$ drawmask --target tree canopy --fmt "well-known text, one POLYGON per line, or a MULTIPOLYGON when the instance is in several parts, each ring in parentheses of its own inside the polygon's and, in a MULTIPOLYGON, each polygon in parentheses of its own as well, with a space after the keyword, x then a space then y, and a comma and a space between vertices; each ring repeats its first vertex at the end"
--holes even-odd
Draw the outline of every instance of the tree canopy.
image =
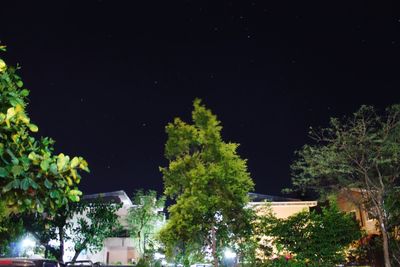
MULTIPOLYGON (((32 123, 26 111, 27 103, 27 97, 29 93, 21 79, 16 72, 18 68, 8 66, 0 57, 0 189, 0 198, 5 204, 5 214, 28 212, 54 212, 57 208, 67 204, 71 201, 78 201, 81 194, 77 187, 81 179, 79 171, 89 171, 87 163, 82 157, 70 157, 61 153, 54 155, 54 141, 47 137, 38 138, 32 134, 38 132, 38 126, 32 123)), ((5 50, 5 46, 1 46, 0 50, 5 50)))
POLYGON ((157 232, 161 227, 164 220, 164 214, 159 212, 164 209, 165 201, 165 197, 157 198, 157 192, 152 190, 145 192, 142 190, 137 190, 133 197, 133 202, 134 206, 129 211, 126 219, 128 230, 136 245, 141 256, 144 256, 147 250, 155 247, 156 237, 157 232))
POLYGON ((189 124, 177 118, 166 126, 166 130, 168 137, 165 147, 165 156, 169 161, 169 165, 161 169, 164 181, 164 193, 176 202, 168 208, 170 217, 161 233, 161 238, 169 250, 170 254, 178 247, 184 246, 183 250, 194 247, 197 251, 208 248, 212 250, 215 265, 218 265, 218 253, 226 246, 231 246, 234 241, 239 239, 250 224, 249 217, 246 212, 245 207, 248 202, 248 192, 253 189, 254 185, 247 170, 246 160, 240 158, 236 151, 239 144, 223 142, 221 135, 222 125, 214 114, 202 104, 197 98, 194 102, 194 109, 192 113, 193 124, 189 124))
POLYGON ((308 266, 315 266, 326 267, 345 262, 345 251, 351 243, 357 240, 361 237, 361 233, 358 223, 354 220, 350 214, 346 214, 340 211, 334 203, 329 207, 323 208, 321 213, 304 211, 296 214, 286 219, 277 219, 263 222, 268 224, 263 227, 266 231, 264 234, 273 238, 273 244, 281 250, 293 253, 296 259, 302 262, 308 262, 308 266))
POLYGON ((387 108, 385 113, 380 116, 372 106, 363 106, 352 115, 341 120, 336 118, 331 119, 329 127, 314 130, 312 128, 310 134, 315 143, 310 145, 305 145, 297 154, 297 159, 292 166, 294 176, 293 181, 294 188, 303 190, 312 189, 321 193, 342 191, 356 189, 361 193, 362 197, 359 204, 369 209, 378 221, 383 240, 383 249, 386 267, 390 266, 389 244, 388 237, 388 220, 390 215, 385 205, 385 201, 399 184, 400 164, 400 105, 394 105, 387 108))

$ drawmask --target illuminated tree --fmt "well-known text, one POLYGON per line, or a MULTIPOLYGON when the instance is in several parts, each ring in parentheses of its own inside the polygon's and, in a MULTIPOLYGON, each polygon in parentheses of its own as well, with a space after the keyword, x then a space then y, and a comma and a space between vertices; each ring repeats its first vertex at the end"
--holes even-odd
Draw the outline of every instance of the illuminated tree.
MULTIPOLYGON (((80 192, 77 187, 81 179, 79 171, 89 171, 86 161, 80 157, 70 157, 61 153, 55 156, 53 147, 54 141, 48 137, 36 138, 32 133, 38 132, 38 127, 32 123, 26 111, 29 90, 25 89, 23 82, 16 72, 17 68, 9 66, 0 58, 0 188, 0 198, 5 204, 5 215, 27 212, 54 212, 59 207, 66 205, 71 201, 79 201, 80 192)), ((5 47, 1 45, 0 49, 4 51, 5 47)))
POLYGON ((305 145, 297 154, 297 159, 292 166, 294 175, 293 184, 295 189, 312 189, 324 195, 326 193, 357 189, 361 194, 360 204, 369 209, 371 214, 379 221, 378 226, 382 235, 385 266, 390 267, 390 258, 388 230, 388 225, 391 210, 386 207, 385 202, 399 183, 400 171, 400 105, 395 105, 386 109, 386 114, 378 115, 373 107, 363 106, 351 116, 341 120, 335 118, 330 120, 330 127, 311 131, 311 137, 317 142, 312 145, 305 145))
POLYGON ((164 181, 164 193, 176 202, 169 209, 169 220, 160 235, 170 254, 177 248, 201 250, 210 249, 214 260, 214 265, 218 266, 218 255, 225 246, 231 246, 243 236, 243 229, 247 229, 250 222, 245 207, 248 202, 248 192, 253 189, 253 183, 247 170, 246 161, 240 158, 236 151, 239 144, 223 142, 221 135, 222 126, 215 116, 198 99, 194 101, 194 110, 192 114, 193 124, 188 124, 177 118, 166 126, 168 137, 165 147, 165 155, 169 162, 169 166, 161 169, 164 181))
POLYGON ((142 190, 138 190, 134 195, 132 201, 134 205, 129 211, 126 219, 129 232, 132 239, 134 240, 140 254, 144 256, 149 249, 154 246, 156 241, 155 237, 164 219, 164 214, 158 212, 164 209, 165 201, 165 197, 157 198, 157 192, 152 190, 145 192, 142 190))

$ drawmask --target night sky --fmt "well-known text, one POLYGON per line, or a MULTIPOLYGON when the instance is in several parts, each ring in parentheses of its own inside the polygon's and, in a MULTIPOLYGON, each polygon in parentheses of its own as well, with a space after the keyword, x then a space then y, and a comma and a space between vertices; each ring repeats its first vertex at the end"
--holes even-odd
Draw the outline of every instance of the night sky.
POLYGON ((9 47, 5 57, 9 64, 20 64, 22 68, 20 72, 27 88, 31 90, 29 110, 32 121, 40 127, 40 135, 55 138, 57 152, 83 156, 90 163, 91 173, 85 174, 80 187, 86 194, 124 189, 129 195, 138 188, 162 190, 162 177, 157 167, 167 165, 163 152, 166 139, 165 125, 177 116, 189 121, 194 97, 202 98, 223 123, 223 140, 241 143, 239 154, 248 160, 248 165, 258 193, 279 194, 281 189, 290 185, 290 164, 293 159, 293 153, 309 140, 307 136, 308 126, 326 126, 329 117, 350 114, 363 104, 371 104, 381 109, 390 104, 400 103, 400 13, 398 8, 385 1, 244 1, 134 1, 16 1, 7 0, 0 3, 0 40, 9 47))

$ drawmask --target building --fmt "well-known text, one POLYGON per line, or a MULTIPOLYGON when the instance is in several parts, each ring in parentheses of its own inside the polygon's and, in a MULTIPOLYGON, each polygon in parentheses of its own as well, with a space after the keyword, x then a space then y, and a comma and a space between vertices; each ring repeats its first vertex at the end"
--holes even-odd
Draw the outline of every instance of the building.
POLYGON ((269 203, 271 209, 275 216, 278 218, 284 219, 297 213, 303 211, 309 211, 311 207, 317 206, 317 201, 304 201, 297 199, 281 197, 254 193, 249 193, 250 201, 249 206, 257 211, 259 215, 262 215, 262 212, 265 212, 265 209, 264 209, 266 202, 269 203))
POLYGON ((349 189, 343 190, 338 194, 337 199, 337 204, 341 210, 347 213, 351 213, 355 219, 359 222, 361 229, 365 231, 367 235, 380 235, 377 225, 377 220, 373 218, 372 211, 367 209, 364 204, 362 192, 360 189, 356 189, 352 188, 353 189, 349 189))
MULTIPOLYGON (((132 239, 127 234, 123 236, 108 238, 104 241, 104 247, 98 252, 93 254, 87 251, 82 251, 77 260, 90 260, 93 262, 100 262, 108 264, 130 264, 133 262, 137 262, 139 258, 139 254, 132 239)), ((313 207, 317 205, 317 201, 302 201, 298 199, 286 198, 275 196, 253 193, 249 193, 250 199, 248 206, 253 209, 262 214, 266 202, 268 202, 275 216, 279 218, 286 218, 299 212, 304 211, 309 211, 310 207, 313 207)), ((87 201, 101 199, 111 204, 114 203, 122 203, 122 207, 117 212, 121 224, 126 227, 126 217, 130 209, 134 207, 133 203, 124 191, 114 191, 116 192, 111 192, 88 195, 83 196, 83 201, 87 201)), ((66 262, 71 260, 74 254, 73 245, 71 242, 66 242, 65 246, 67 247, 64 257, 64 261, 66 262)), ((77 220, 76 216, 72 221, 77 220)))

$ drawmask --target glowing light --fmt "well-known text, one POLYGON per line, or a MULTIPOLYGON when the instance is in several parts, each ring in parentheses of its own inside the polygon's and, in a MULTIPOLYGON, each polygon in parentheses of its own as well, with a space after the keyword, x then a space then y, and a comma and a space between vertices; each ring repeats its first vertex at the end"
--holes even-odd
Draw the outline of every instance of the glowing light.
POLYGON ((21 245, 24 248, 28 248, 35 247, 36 244, 35 241, 30 238, 26 237, 28 238, 23 239, 21 245))
POLYGON ((228 249, 225 249, 224 253, 224 257, 227 259, 232 259, 236 257, 236 253, 230 249, 226 248, 228 249))
POLYGON ((154 258, 155 260, 164 259, 165 257, 165 255, 158 252, 154 253, 154 258))

